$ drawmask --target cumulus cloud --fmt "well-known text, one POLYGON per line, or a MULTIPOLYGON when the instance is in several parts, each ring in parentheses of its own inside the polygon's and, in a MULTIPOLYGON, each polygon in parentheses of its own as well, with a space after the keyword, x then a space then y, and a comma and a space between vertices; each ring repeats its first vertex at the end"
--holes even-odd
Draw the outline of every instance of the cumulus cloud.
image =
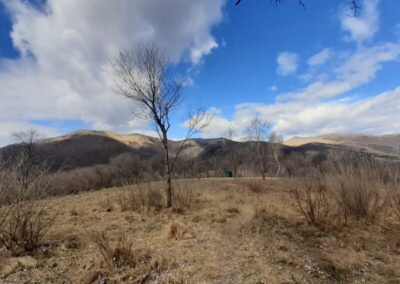
POLYGON ((294 53, 288 52, 283 52, 278 55, 277 59, 278 67, 277 72, 279 75, 286 76, 293 73, 297 71, 298 65, 298 55, 294 53))
POLYGON ((255 105, 244 104, 239 106, 237 110, 237 117, 251 117, 258 116, 262 118, 271 120, 275 123, 274 130, 287 136, 300 135, 315 135, 323 133, 355 133, 359 132, 375 134, 380 133, 392 133, 400 128, 400 87, 393 90, 382 93, 375 97, 359 100, 340 100, 321 103, 292 102, 269 105, 265 105, 259 104, 255 105))
POLYGON ((312 66, 316 66, 324 64, 329 60, 332 55, 332 50, 328 48, 326 48, 321 51, 310 57, 308 61, 307 60, 308 65, 312 66))
POLYGON ((324 81, 320 80, 313 81, 303 89, 295 92, 291 92, 283 95, 278 99, 283 100, 291 99, 304 100, 328 99, 336 97, 344 94, 353 89, 369 82, 375 78, 377 72, 381 69, 383 64, 398 59, 400 56, 400 45, 392 43, 386 43, 367 48, 359 47, 355 53, 345 57, 339 62, 337 67, 332 69, 332 74, 330 74, 333 79, 324 81))
POLYGON ((245 138, 245 130, 256 117, 273 123, 273 130, 287 137, 299 135, 311 136, 329 133, 355 133, 386 134, 398 132, 400 128, 400 87, 369 97, 354 96, 352 91, 356 88, 373 80, 386 62, 392 62, 400 59, 400 44, 394 43, 382 43, 367 48, 360 46, 356 47, 354 52, 341 57, 334 67, 329 66, 330 71, 324 70, 331 79, 321 80, 317 77, 310 77, 311 82, 305 88, 295 92, 285 94, 276 102, 268 104, 256 103, 243 103, 235 106, 232 120, 226 119, 222 113, 218 113, 217 122, 207 135, 218 133, 226 133, 229 126, 233 125, 235 129, 236 139, 245 138))
POLYGON ((345 31, 349 33, 347 39, 360 43, 364 41, 372 39, 379 29, 379 14, 378 7, 380 0, 363 0, 363 6, 361 10, 361 14, 356 17, 350 15, 348 9, 343 9, 341 17, 341 28, 345 31))
MULTIPOLYGON (((160 0, 115 1, 101 0, 48 0, 40 10, 25 0, 2 0, 13 19, 11 36, 14 46, 22 56, 13 60, 0 60, 0 83, 2 95, 0 97, 0 120, 2 125, 31 126, 33 120, 56 120, 79 119, 95 128, 110 129, 125 132, 144 130, 144 124, 133 117, 129 104, 125 99, 114 94, 110 88, 112 84, 112 76, 109 66, 110 60, 120 48, 133 48, 137 43, 156 41, 166 52, 173 62, 177 63, 183 60, 197 64, 218 45, 210 32, 211 28, 223 19, 222 10, 225 0, 211 0, 197 1, 175 0, 166 1, 160 0)), ((0 145, 6 141, 0 137, 0 145)))
POLYGON ((312 136, 321 134, 336 133, 352 133, 387 134, 394 133, 400 129, 400 87, 393 90, 382 93, 375 97, 358 100, 352 100, 348 98, 345 100, 338 100, 326 102, 311 103, 302 101, 295 101, 282 103, 268 104, 252 104, 250 103, 237 105, 233 119, 229 121, 221 114, 216 117, 216 123, 210 129, 206 129, 206 135, 211 137, 222 136, 227 130, 230 125, 234 125, 235 129, 236 139, 240 139, 245 137, 245 129, 249 127, 251 120, 257 117, 266 121, 272 122, 274 126, 273 130, 285 136, 286 138, 297 135, 312 136))

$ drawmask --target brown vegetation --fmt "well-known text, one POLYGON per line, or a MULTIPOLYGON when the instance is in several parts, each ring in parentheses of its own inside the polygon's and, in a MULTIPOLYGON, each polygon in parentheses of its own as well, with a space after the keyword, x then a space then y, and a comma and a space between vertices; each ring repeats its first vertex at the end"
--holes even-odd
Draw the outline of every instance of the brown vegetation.
MULTIPOLYGON (((0 274, 4 281, 20 282, 26 279, 59 283, 183 283, 192 282, 215 283, 227 282, 232 283, 330 283, 334 282, 347 283, 361 282, 372 283, 381 283, 398 280, 400 268, 399 222, 389 205, 373 222, 349 217, 348 226, 332 226, 328 221, 319 226, 311 225, 300 212, 297 203, 289 189, 293 187, 293 180, 256 180, 265 190, 253 192, 247 185, 248 181, 225 179, 196 180, 174 182, 174 187, 190 194, 182 199, 184 204, 191 204, 182 211, 163 207, 157 211, 144 200, 137 209, 124 211, 118 207, 122 193, 129 192, 158 190, 165 199, 164 184, 159 182, 78 194, 46 200, 50 214, 59 210, 59 218, 44 237, 48 253, 44 255, 38 252, 31 255, 36 259, 27 265, 24 257, 13 257, 2 252, 4 266, 0 265, 0 274), (114 207, 111 211, 105 209, 110 206, 114 207)), ((336 200, 329 200, 335 209, 336 200)), ((175 196, 176 203, 182 198, 175 196)), ((300 190, 302 182, 297 185, 300 190)))

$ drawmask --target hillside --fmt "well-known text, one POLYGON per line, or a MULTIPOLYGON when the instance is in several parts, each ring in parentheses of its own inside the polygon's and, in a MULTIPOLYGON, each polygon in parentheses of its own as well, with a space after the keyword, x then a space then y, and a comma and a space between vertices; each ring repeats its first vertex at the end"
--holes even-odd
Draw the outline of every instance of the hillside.
MULTIPOLYGON (((134 156, 142 164, 153 164, 150 171, 162 171, 161 159, 162 149, 158 139, 153 137, 137 134, 122 135, 111 132, 82 130, 61 136, 39 141, 36 146, 36 158, 41 161, 45 161, 55 170, 68 170, 109 164, 114 160, 122 155, 134 156)), ((400 135, 386 136, 338 135, 326 135, 317 137, 301 138, 297 137, 286 141, 282 149, 281 157, 283 161, 293 153, 306 157, 312 157, 318 154, 328 155, 334 152, 360 152, 380 157, 393 159, 396 148, 396 143, 400 144, 400 135)), ((204 171, 208 170, 221 172, 224 168, 232 168, 231 158, 234 152, 239 164, 247 173, 254 160, 249 150, 252 146, 252 142, 246 142, 232 141, 224 138, 206 139, 195 138, 187 141, 180 156, 182 170, 190 166, 192 171, 196 171, 190 161, 196 160, 197 168, 202 167, 204 171)), ((15 144, 0 148, 0 154, 7 159, 13 159, 20 146, 15 144)), ((170 140, 171 155, 174 156, 182 142, 170 140)), ((267 142, 263 146, 268 147, 267 142)))
POLYGON ((317 143, 329 145, 340 145, 351 148, 357 151, 360 151, 382 155, 400 155, 400 134, 387 135, 377 136, 361 134, 329 134, 312 137, 294 137, 284 142, 288 146, 297 147, 302 146, 311 143, 317 143))

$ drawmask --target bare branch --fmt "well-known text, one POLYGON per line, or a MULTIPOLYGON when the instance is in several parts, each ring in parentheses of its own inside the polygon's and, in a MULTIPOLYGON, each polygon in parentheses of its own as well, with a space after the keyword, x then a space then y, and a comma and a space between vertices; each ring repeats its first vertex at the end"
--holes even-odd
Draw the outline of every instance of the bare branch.
MULTIPOLYGON (((361 7, 358 0, 351 0, 350 9, 353 10, 355 18, 356 17, 358 16, 358 12, 361 8, 361 7)), ((270 5, 273 4, 278 5, 283 3, 285 1, 281 0, 270 0, 270 5)), ((306 9, 306 6, 303 0, 298 0, 298 4, 304 9, 306 9)), ((240 4, 243 1, 241 0, 236 0, 235 3, 236 6, 240 4)))
POLYGON ((181 152, 183 150, 189 139, 199 132, 205 129, 211 122, 215 115, 215 114, 205 110, 205 109, 200 107, 194 110, 189 111, 188 115, 187 124, 187 132, 185 138, 181 142, 179 147, 175 155, 175 157, 171 164, 171 170, 173 171, 175 164, 178 159, 181 152))
POLYGON ((171 160, 168 139, 168 133, 171 127, 170 114, 182 102, 183 81, 169 77, 169 72, 170 63, 163 52, 155 44, 139 45, 134 51, 121 51, 112 63, 115 79, 115 88, 118 93, 132 100, 135 104, 137 113, 143 118, 148 119, 153 125, 162 143, 166 170, 167 186, 167 207, 172 206, 172 187, 171 178, 173 171, 175 162, 187 140, 191 136, 204 126, 206 118, 206 114, 200 111, 194 114, 190 121, 186 137, 176 154, 174 159, 171 160))

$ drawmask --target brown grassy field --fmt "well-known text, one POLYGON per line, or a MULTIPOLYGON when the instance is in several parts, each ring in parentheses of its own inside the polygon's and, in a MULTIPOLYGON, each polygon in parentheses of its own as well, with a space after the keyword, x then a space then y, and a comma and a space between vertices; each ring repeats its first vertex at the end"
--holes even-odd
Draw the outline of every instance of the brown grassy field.
MULTIPOLYGON (((179 204, 171 209, 153 207, 130 210, 125 206, 129 199, 129 188, 114 188, 45 200, 50 207, 49 216, 57 211, 57 220, 47 234, 43 245, 31 256, 13 256, 5 250, 0 251, 0 283, 7 283, 400 283, 400 224, 390 214, 373 223, 353 222, 341 227, 330 226, 318 227, 309 225, 298 211, 294 201, 288 193, 292 186, 290 180, 255 180, 212 179, 177 181, 181 195, 176 200, 179 204)), ((153 183, 147 186, 157 190, 163 184, 153 183)))

